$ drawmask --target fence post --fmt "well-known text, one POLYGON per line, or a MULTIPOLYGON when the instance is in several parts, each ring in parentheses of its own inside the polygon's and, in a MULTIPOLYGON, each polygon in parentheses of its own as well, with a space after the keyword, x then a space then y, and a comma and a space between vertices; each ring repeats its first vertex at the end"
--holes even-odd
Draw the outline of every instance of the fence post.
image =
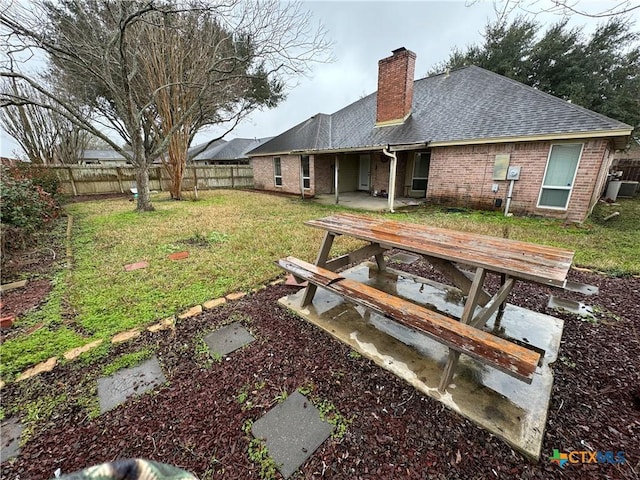
POLYGON ((78 196, 78 192, 77 189, 73 175, 72 171, 72 167, 67 167, 68 172, 72 188, 73 194, 74 196, 78 196))
POLYGON ((231 173, 231 188, 233 189, 235 187, 234 176, 234 167, 232 166, 230 167, 231 173))
POLYGON ((117 178, 120 190, 120 193, 124 194, 124 189, 123 187, 121 175, 120 168, 119 166, 116 166, 116 170, 117 178))

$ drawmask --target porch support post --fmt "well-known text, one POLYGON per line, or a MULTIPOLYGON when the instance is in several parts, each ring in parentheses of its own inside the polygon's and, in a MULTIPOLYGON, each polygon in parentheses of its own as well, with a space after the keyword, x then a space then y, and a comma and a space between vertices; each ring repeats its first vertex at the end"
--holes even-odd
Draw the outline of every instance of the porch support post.
POLYGON ((335 203, 336 204, 340 203, 339 202, 339 156, 337 153, 335 156, 334 181, 335 203))

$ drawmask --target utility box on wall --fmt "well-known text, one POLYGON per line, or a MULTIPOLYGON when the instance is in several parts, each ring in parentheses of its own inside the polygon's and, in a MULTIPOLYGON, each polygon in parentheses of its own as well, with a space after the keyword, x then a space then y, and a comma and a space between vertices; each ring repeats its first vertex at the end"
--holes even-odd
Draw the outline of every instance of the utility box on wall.
POLYGON ((497 154, 494 161, 493 178, 494 181, 506 180, 510 159, 510 154, 497 154))
POLYGON ((519 166, 511 166, 508 168, 507 175, 507 180, 519 180, 520 178, 521 167, 519 166))

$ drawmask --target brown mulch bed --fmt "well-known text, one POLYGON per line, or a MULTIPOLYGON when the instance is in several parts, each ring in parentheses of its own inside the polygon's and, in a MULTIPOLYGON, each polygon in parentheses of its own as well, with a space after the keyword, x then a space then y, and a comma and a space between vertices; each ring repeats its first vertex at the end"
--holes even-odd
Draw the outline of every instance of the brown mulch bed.
MULTIPOLYGON (((50 479, 57 468, 67 473, 91 465, 120 458, 141 457, 179 466, 203 478, 245 479, 258 477, 259 466, 250 461, 247 453, 250 437, 243 430, 246 421, 258 419, 277 403, 277 396, 304 386, 312 388, 311 399, 331 401, 350 422, 343 438, 326 440, 293 478, 421 478, 446 479, 517 478, 640 478, 640 374, 638 368, 640 313, 638 309, 640 278, 611 278, 591 273, 571 271, 570 279, 601 287, 597 298, 562 292, 566 296, 600 307, 596 323, 545 309, 551 290, 520 283, 508 299, 511 303, 564 318, 565 328, 558 362, 554 365, 555 377, 541 459, 535 464, 501 441, 369 361, 350 354, 349 348, 277 305, 277 299, 293 291, 289 286, 275 286, 178 324, 176 330, 144 335, 129 343, 113 347, 101 361, 87 365, 77 361, 20 384, 10 384, 2 390, 2 408, 64 394, 67 399, 49 415, 41 417, 19 457, 2 464, 1 479, 50 479), (87 400, 94 393, 101 368, 123 354, 149 347, 155 349, 169 383, 91 420, 87 400), (201 339, 214 328, 234 320, 240 320, 259 340, 219 362, 210 362, 200 353, 201 339), (562 470, 548 462, 554 448, 566 452, 574 450, 625 451, 626 465, 569 465, 562 470), (243 391, 249 391, 248 400, 240 404, 237 396, 243 391)), ((437 279, 425 264, 417 264, 405 269, 437 279)))

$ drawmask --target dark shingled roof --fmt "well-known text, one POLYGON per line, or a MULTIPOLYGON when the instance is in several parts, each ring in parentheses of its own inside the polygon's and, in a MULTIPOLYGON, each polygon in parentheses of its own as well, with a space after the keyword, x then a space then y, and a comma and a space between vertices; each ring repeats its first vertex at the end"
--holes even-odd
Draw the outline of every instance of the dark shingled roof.
POLYGON ((369 95, 330 115, 318 114, 249 152, 251 156, 289 152, 339 150, 421 143, 460 142, 488 139, 504 139, 522 137, 560 135, 570 133, 609 132, 632 129, 631 126, 578 106, 515 81, 476 66, 469 66, 451 72, 421 79, 414 82, 412 113, 402 125, 375 127, 376 105, 376 93, 369 95))
POLYGON ((214 152, 227 142, 227 141, 223 139, 219 139, 211 143, 205 142, 199 144, 188 149, 188 154, 189 158, 193 158, 201 154, 206 151, 209 152, 214 152))

